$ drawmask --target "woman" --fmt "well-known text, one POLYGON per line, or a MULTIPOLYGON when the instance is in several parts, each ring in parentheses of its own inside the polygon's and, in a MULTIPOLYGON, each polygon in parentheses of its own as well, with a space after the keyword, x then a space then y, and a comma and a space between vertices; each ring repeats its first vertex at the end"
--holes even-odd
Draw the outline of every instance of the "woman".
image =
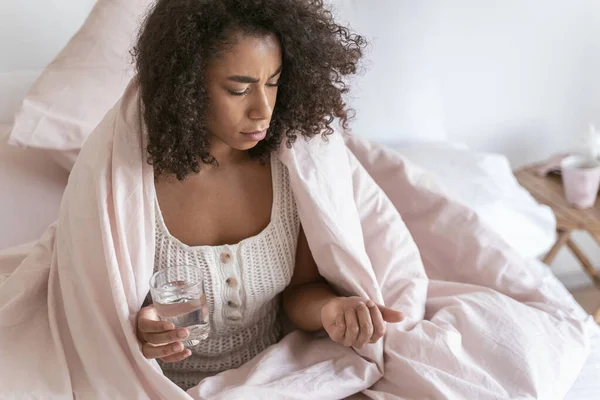
POLYGON ((184 390, 197 384, 203 377, 242 365, 280 339, 282 330, 278 315, 281 300, 287 317, 298 327, 311 332, 324 329, 334 341, 359 348, 379 340, 385 332, 385 322, 399 322, 403 315, 359 297, 339 297, 320 276, 300 223, 286 169, 273 154, 280 147, 321 134, 333 134, 332 123, 338 118, 346 128, 349 112, 342 98, 347 90, 343 78, 355 72, 366 41, 335 22, 321 0, 159 0, 143 25, 135 51, 145 124, 148 131, 148 156, 156 175, 156 239, 155 270, 167 268, 183 260, 203 269, 211 323, 211 336, 187 350, 181 342, 190 332, 159 321, 152 306, 143 307, 138 316, 138 334, 146 358, 160 358, 164 373, 184 390))

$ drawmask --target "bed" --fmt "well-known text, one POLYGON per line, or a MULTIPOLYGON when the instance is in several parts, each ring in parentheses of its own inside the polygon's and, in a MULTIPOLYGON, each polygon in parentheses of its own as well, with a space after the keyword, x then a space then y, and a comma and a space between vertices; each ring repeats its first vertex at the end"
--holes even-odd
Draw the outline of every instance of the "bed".
MULTIPOLYGON (((0 199, 0 217, 3 222, 0 228, 0 249, 13 255, 16 263, 23 258, 32 244, 54 220, 58 213, 60 199, 68 178, 67 173, 58 165, 50 154, 40 150, 15 148, 7 145, 4 139, 0 145, 0 184, 3 190, 0 199)), ((443 149, 447 154, 457 150, 464 160, 466 154, 479 158, 480 163, 490 163, 484 157, 459 146, 438 143, 415 147, 411 150, 403 147, 398 150, 439 177, 439 171, 445 171, 445 181, 451 184, 450 176, 454 173, 464 173, 456 164, 452 172, 452 163, 444 165, 439 158, 435 166, 428 165, 424 158, 429 160, 443 149)), ((593 350, 577 380, 566 399, 571 400, 597 399, 600 390, 600 337, 595 337, 593 350)), ((567 299, 570 295, 563 286, 559 284, 546 266, 532 257, 531 266, 548 279, 556 282, 555 288, 567 299)), ((473 208, 479 207, 481 213, 485 216, 484 211, 489 211, 490 205, 477 205, 475 200, 469 201, 461 190, 463 203, 471 203, 473 208)), ((546 245, 523 247, 521 251, 530 253, 543 252, 546 245)), ((461 197, 452 191, 458 188, 447 187, 450 196, 461 197)), ((0 130, 3 134, 9 129, 9 124, 2 124, 0 130)), ((497 230, 506 232, 504 227, 513 224, 500 224, 497 230)), ((505 205, 503 215, 507 215, 509 207, 505 205)), ((488 186, 492 184, 491 179, 484 179, 488 186)), ((496 209, 501 210, 502 206, 496 203, 496 209)), ((481 187, 476 193, 482 193, 481 187)), ((481 194, 477 197, 481 203, 481 194)), ((535 228, 529 227, 530 233, 535 228)))

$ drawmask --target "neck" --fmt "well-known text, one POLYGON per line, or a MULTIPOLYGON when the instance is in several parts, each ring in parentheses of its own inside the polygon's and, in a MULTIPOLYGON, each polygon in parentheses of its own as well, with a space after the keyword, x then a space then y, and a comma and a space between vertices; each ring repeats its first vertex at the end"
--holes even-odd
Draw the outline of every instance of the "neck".
POLYGON ((213 157, 218 161, 219 166, 225 166, 239 163, 248 160, 248 155, 247 151, 239 150, 233 148, 229 146, 225 143, 215 138, 211 139, 211 148, 210 152, 213 157))

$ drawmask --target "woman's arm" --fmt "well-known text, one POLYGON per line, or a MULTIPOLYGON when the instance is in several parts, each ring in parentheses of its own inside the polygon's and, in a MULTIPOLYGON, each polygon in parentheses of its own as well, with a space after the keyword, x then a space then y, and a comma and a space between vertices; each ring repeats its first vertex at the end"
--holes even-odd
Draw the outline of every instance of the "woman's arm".
POLYGON ((294 273, 289 286, 283 292, 283 307, 290 320, 301 329, 308 331, 317 331, 324 328, 334 341, 342 343, 346 346, 364 347, 368 343, 373 343, 380 339, 385 333, 385 322, 400 322, 403 318, 401 313, 382 306, 377 305, 370 300, 357 297, 339 297, 321 276, 310 251, 306 237, 301 227, 299 235, 294 273))
POLYGON ((294 272, 290 283, 283 293, 283 307, 289 318, 293 323, 301 329, 308 331, 317 331, 323 329, 323 325, 321 317, 321 310, 329 301, 338 297, 330 286, 320 275, 316 264, 311 254, 305 234, 301 226, 298 240, 294 272))

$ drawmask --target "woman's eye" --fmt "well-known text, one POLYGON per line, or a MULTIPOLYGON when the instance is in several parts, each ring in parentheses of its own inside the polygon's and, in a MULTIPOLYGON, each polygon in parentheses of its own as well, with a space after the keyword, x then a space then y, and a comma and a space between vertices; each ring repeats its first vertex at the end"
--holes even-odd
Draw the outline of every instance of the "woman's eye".
MULTIPOLYGON (((238 96, 244 96, 248 94, 249 92, 249 88, 246 89, 242 91, 228 90, 228 91, 231 95, 238 96)), ((270 83, 266 83, 266 86, 269 87, 278 87, 280 84, 279 80, 278 82, 270 83)))
POLYGON ((231 95, 238 96, 243 96, 247 94, 248 93, 248 89, 247 89, 243 91, 235 91, 229 90, 229 92, 231 95))

